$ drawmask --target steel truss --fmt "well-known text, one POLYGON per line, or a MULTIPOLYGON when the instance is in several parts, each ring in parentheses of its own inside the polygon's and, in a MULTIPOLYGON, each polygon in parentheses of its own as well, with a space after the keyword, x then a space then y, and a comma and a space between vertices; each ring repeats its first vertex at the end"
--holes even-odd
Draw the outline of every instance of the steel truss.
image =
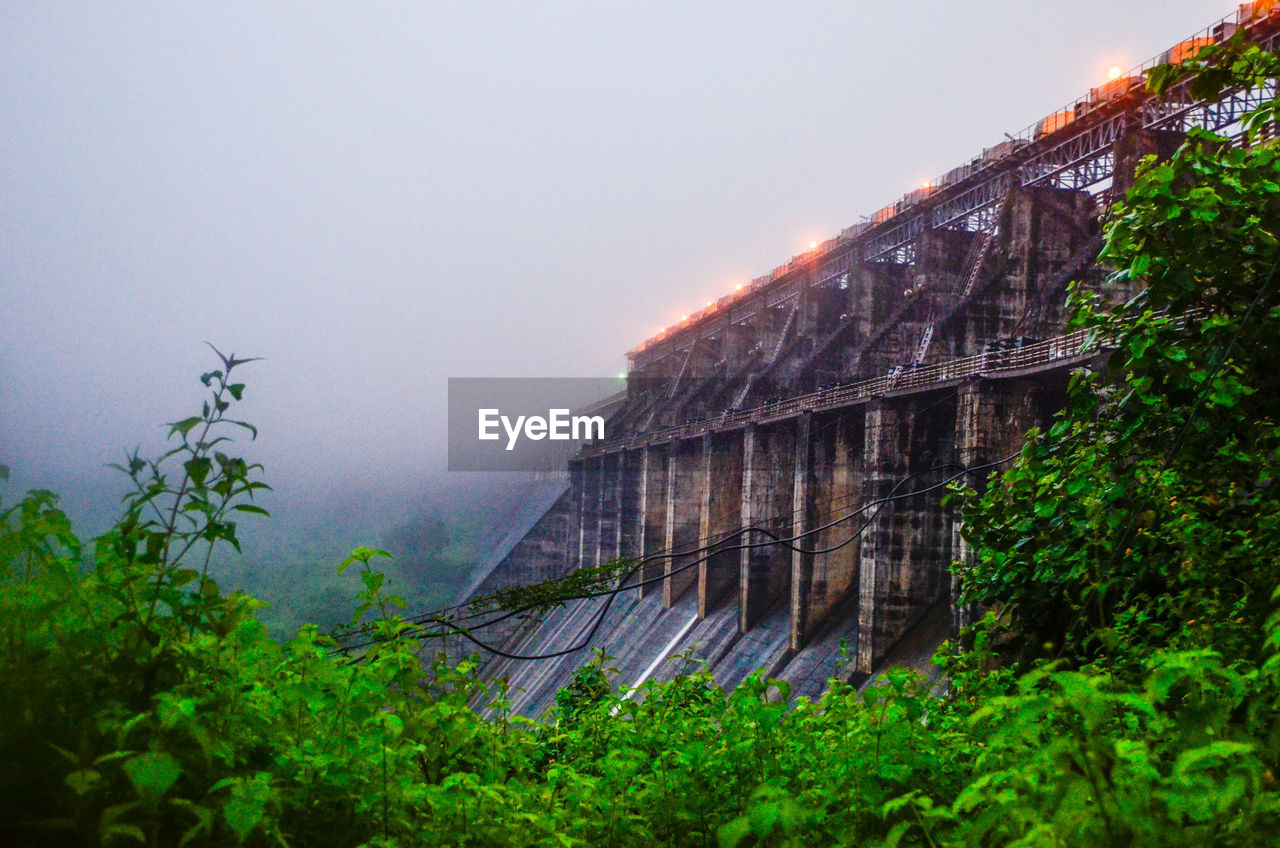
MULTIPOLYGON (((839 236, 814 266, 800 267, 778 276, 776 282, 716 315, 674 332, 672 337, 656 343, 635 355, 635 368, 687 348, 697 340, 721 332, 727 325, 748 320, 762 309, 780 306, 811 286, 829 285, 861 262, 913 264, 916 243, 925 232, 942 229, 994 233, 1001 201, 1013 187, 1051 187, 1080 191, 1108 189, 1115 172, 1115 142, 1138 129, 1185 133, 1194 127, 1229 136, 1239 131, 1240 117, 1280 96, 1277 80, 1269 80, 1255 87, 1227 90, 1214 102, 1195 102, 1188 93, 1189 81, 1178 84, 1159 99, 1141 92, 1091 113, 1045 138, 1024 137, 1025 146, 996 161, 978 166, 961 181, 943 188, 879 226, 860 225, 839 236)), ((1266 49, 1280 49, 1280 31, 1257 40, 1266 49)))
MULTIPOLYGON (((994 222, 989 214, 1011 185, 1052 187, 1084 191, 1113 179, 1115 167, 1114 146, 1121 137, 1140 129, 1186 132, 1195 126, 1216 133, 1237 129, 1241 116, 1275 99, 1278 91, 1276 80, 1268 80, 1258 87, 1228 90, 1215 102, 1193 102, 1188 92, 1189 83, 1183 82, 1159 98, 1143 95, 1122 103, 1123 111, 1100 117, 1089 116, 1056 134, 1069 136, 1049 146, 1042 141, 1008 157, 976 184, 955 192, 948 192, 924 209, 910 209, 896 216, 891 226, 872 233, 862 247, 865 261, 898 261, 912 249, 910 244, 926 231, 941 228, 961 228, 976 231, 989 231, 994 222)), ((1280 35, 1272 35, 1263 42, 1272 50, 1280 45, 1280 35)))

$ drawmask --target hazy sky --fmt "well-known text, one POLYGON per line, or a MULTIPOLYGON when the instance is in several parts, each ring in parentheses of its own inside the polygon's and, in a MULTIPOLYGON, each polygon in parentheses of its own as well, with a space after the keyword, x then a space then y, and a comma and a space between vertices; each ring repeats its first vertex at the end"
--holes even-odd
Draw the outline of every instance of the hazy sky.
POLYGON ((624 370, 623 352, 650 333, 978 153, 1105 80, 1109 66, 1137 64, 1230 12, 1235 4, 1202 0, 917 2, 898 3, 191 3, 118 4, 7 2, 0 6, 0 457, 27 481, 86 474, 199 405, 197 375, 214 364, 203 342, 267 360, 247 367, 246 415, 262 428, 252 456, 267 462, 271 478, 330 484, 349 473, 407 481, 443 470, 445 380, 452 376, 602 376, 624 370))

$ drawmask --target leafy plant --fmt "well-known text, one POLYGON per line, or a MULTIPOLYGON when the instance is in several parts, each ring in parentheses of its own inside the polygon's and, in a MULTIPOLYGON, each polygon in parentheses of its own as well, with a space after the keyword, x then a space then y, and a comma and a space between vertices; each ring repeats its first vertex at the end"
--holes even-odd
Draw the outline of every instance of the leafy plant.
MULTIPOLYGON (((1098 295, 1075 294, 1076 321, 1116 345, 1108 375, 1074 380, 1067 409, 984 494, 967 493, 965 532, 978 553, 963 575, 967 598, 986 610, 960 647, 943 654, 949 692, 937 698, 918 674, 891 668, 860 690, 834 678, 820 700, 792 699, 788 684, 755 673, 730 692, 684 655, 665 679, 618 691, 605 654, 578 671, 547 717, 511 717, 504 684, 477 681, 475 663, 426 658, 398 597, 375 565, 387 552, 360 546, 338 567, 360 572, 352 624, 375 637, 360 655, 340 655, 334 638, 309 625, 283 645, 267 636, 253 598, 221 591, 206 569, 216 545, 237 546, 237 517, 258 514, 259 467, 229 455, 229 433, 255 431, 228 414, 245 390, 230 374, 248 361, 220 355, 200 414, 169 425, 174 447, 153 462, 132 453, 120 467, 133 484, 119 523, 85 547, 49 492, 32 491, 0 515, 0 844, 203 846, 243 845, 638 846, 1271 846, 1280 825, 1280 612, 1277 489, 1277 351, 1280 163, 1271 141, 1237 150, 1201 133, 1167 163, 1148 162, 1109 228, 1106 253, 1119 283, 1140 280, 1144 293, 1109 310, 1098 295)), ((561 582, 495 598, 504 608, 551 607, 578 593, 606 590, 631 564, 620 561, 561 582)), ((1277 71, 1274 58, 1235 44, 1217 54, 1233 74, 1277 71)), ((1224 82, 1217 64, 1202 70, 1201 94, 1224 82)), ((1160 72, 1156 85, 1174 84, 1176 72, 1160 72)))

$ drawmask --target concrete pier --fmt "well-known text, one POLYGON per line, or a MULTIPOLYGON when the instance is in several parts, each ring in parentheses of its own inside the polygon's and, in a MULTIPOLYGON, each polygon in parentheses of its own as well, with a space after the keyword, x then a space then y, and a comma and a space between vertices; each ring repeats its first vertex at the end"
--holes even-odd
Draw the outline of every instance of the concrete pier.
MULTIPOLYGON (((617 657, 624 675, 669 674, 660 660, 687 651, 707 664, 717 680, 731 686, 756 667, 787 678, 808 694, 820 692, 831 673, 862 680, 909 646, 915 657, 968 620, 973 611, 956 606, 957 578, 971 558, 955 508, 943 504, 946 479, 1014 454, 1031 427, 1046 426, 1063 403, 1070 372, 1097 366, 1106 353, 1064 330, 1066 293, 1072 282, 1107 299, 1132 294, 1106 285, 1096 258, 1101 245, 1098 198, 1088 192, 1049 182, 1022 186, 1011 169, 997 192, 971 194, 981 206, 966 226, 925 226, 895 248, 893 238, 917 210, 907 205, 862 237, 795 257, 784 269, 635 352, 625 402, 609 423, 610 442, 589 446, 571 462, 568 489, 529 538, 564 540, 555 554, 530 544, 494 575, 559 573, 616 558, 652 558, 639 572, 642 588, 619 597, 599 627, 601 646, 617 657)), ((597 625, 586 605, 505 636, 508 648, 549 649, 569 643, 597 625)), ((1178 137, 1146 131, 1122 137, 1101 154, 1129 169, 1145 153, 1167 154, 1178 137)), ((528 710, 547 703, 585 654, 529 676, 528 710)), ((995 468, 965 475, 964 483, 981 491, 995 468)), ((947 211, 927 191, 918 201, 936 217, 947 211)), ((516 668, 495 662, 493 674, 516 668)))

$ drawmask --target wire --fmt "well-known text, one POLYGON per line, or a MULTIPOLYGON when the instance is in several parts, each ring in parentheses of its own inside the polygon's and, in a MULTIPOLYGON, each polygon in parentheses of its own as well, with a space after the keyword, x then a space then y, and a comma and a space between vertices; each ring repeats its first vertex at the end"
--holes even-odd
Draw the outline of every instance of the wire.
MULTIPOLYGON (((918 490, 897 494, 897 489, 915 477, 957 465, 950 464, 911 474, 896 483, 888 496, 871 501, 845 516, 821 526, 790 537, 781 538, 764 528, 753 527, 743 528, 728 537, 754 532, 770 536, 770 541, 720 547, 708 554, 659 576, 631 584, 625 582, 645 564, 646 560, 639 561, 623 577, 619 585, 612 589, 566 596, 560 601, 581 600, 607 596, 606 602, 595 615, 595 620, 587 634, 578 644, 562 650, 543 654, 515 654, 493 646, 473 635, 470 628, 463 628, 443 618, 436 618, 430 623, 447 629, 446 633, 417 633, 417 638, 432 638, 456 633, 489 653, 512 660, 542 660, 556 658, 580 651, 591 643, 603 622, 613 601, 621 592, 660 581, 698 565, 721 553, 773 545, 781 545, 791 550, 807 554, 822 554, 841 549, 859 538, 876 518, 885 504, 938 490, 964 476, 1004 464, 1022 454, 1020 450, 996 461, 966 468, 937 483, 918 490), (877 509, 849 538, 829 547, 811 550, 797 547, 790 542, 837 525, 871 508, 877 509)), ((503 616, 480 626, 488 626, 535 607, 510 611, 503 616)), ((344 651, 358 650, 384 640, 376 639, 359 645, 346 647, 344 651)))
MULTIPOLYGON (((669 548, 663 548, 646 558, 641 563, 646 563, 666 558, 677 558, 696 554, 714 548, 718 549, 727 541, 745 531, 741 530, 717 533, 694 540, 694 544, 705 543, 703 547, 672 553, 669 548)), ((438 620, 444 615, 457 610, 469 609, 489 599, 491 595, 474 599, 410 617, 405 620, 415 624, 438 620)), ((901 426, 954 399, 943 398, 914 411, 900 422, 901 426)), ((840 497, 827 500, 825 512, 829 515, 842 505, 852 501, 859 496, 853 492, 840 497)), ((820 433, 839 423, 853 417, 853 411, 844 413, 820 426, 815 432, 820 433)), ((486 608, 452 620, 456 622, 467 622, 490 614, 494 611, 486 608)), ((797 538, 813 533, 820 532, 856 515, 864 507, 836 521, 809 531, 797 538)), ((366 624, 348 631, 341 635, 364 634, 372 630, 373 624, 366 624)), ((949 467, 959 467, 954 464, 947 464, 909 475, 905 479, 949 467)), ((511 617, 505 616, 475 625, 476 629, 486 627, 511 617)), ((775 516, 768 523, 785 520, 786 516, 775 516)), ((643 584, 634 584, 625 588, 632 588, 643 584)), ((763 528, 755 528, 763 533, 763 528)), ((525 607, 521 612, 529 610, 525 607)))
MULTIPOLYGON (((756 532, 770 537, 772 541, 758 542, 754 546, 785 543, 769 531, 758 526, 730 532, 714 534, 694 540, 694 544, 705 543, 700 547, 677 552, 665 548, 641 560, 639 566, 653 562, 699 554, 712 549, 714 553, 728 552, 742 547, 724 547, 724 542, 749 532, 756 532)), ((458 610, 469 609, 490 598, 482 597, 405 619, 415 624, 441 621, 444 614, 458 610)), ((791 541, 829 529, 852 518, 875 503, 874 501, 842 517, 793 537, 791 541)), ((912 412, 898 424, 901 426, 942 405, 953 402, 954 398, 944 397, 912 412)), ((509 612, 494 619, 473 625, 473 629, 488 627, 542 605, 536 605, 509 612)), ((851 418, 855 413, 849 410, 819 426, 814 433, 819 434, 851 418)), ((852 501, 857 495, 850 493, 841 498, 833 498, 827 502, 826 512, 829 516, 842 504, 852 501)), ((480 610, 452 620, 458 623, 470 621, 492 614, 493 610, 480 610)), ((952 463, 909 475, 898 483, 891 492, 895 492, 898 485, 921 474, 958 466, 952 463)), ((621 589, 634 588, 665 579, 666 574, 646 581, 617 587, 621 589)), ((802 553, 821 554, 840 549, 854 540, 856 536, 828 551, 806 551, 792 547, 802 553)), ((350 632, 368 633, 373 625, 364 625, 350 632)), ((639 569, 634 567, 623 578, 624 583, 639 569)), ((785 520, 789 516, 776 516, 769 523, 785 520)), ((570 600, 581 596, 571 595, 564 598, 570 600)), ((704 558, 689 565, 699 564, 704 558)), ((669 573, 679 573, 682 569, 669 573)))
MULTIPOLYGON (((623 576, 618 587, 606 590, 564 595, 556 600, 562 602, 605 596, 659 582, 722 553, 776 544, 782 544, 794 551, 813 554, 827 553, 850 543, 850 539, 828 550, 809 551, 788 544, 793 541, 826 530, 884 501, 871 501, 839 519, 790 537, 781 537, 765 527, 752 526, 732 531, 713 544, 675 553, 659 552, 639 560, 623 576), (658 576, 627 584, 627 580, 651 562, 697 554, 710 551, 708 555, 658 576), (725 547, 723 542, 752 532, 767 536, 771 541, 743 544, 725 547)), ((547 603, 533 603, 504 612, 498 617, 474 626, 470 629, 484 628, 529 611, 545 607, 547 603)), ((435 613, 408 619, 409 623, 447 623, 456 629, 456 621, 465 621, 493 611, 486 610, 451 622, 435 613)), ((918 476, 958 465, 947 464, 911 474, 898 481, 890 492, 892 497, 901 485, 918 476)), ((369 642, 348 649, 353 650, 373 643, 369 642)))
MULTIPOLYGON (((817 530, 784 539, 777 539, 767 542, 743 544, 727 547, 671 571, 661 576, 649 579, 637 584, 621 586, 611 590, 566 598, 570 600, 609 595, 609 600, 597 615, 597 619, 587 637, 576 646, 552 653, 536 655, 520 655, 508 653, 485 643, 464 630, 444 620, 439 623, 462 635, 482 648, 503 657, 519 660, 549 659, 576 652, 588 645, 601 624, 611 602, 618 593, 645 584, 659 582, 670 576, 698 565, 719 553, 779 544, 792 550, 810 554, 822 554, 841 549, 859 538, 879 514, 879 510, 887 503, 912 497, 937 490, 966 475, 1009 461, 1020 454, 1021 450, 995 462, 966 469, 934 485, 918 490, 901 494, 895 494, 873 501, 839 521, 845 520, 873 506, 877 507, 876 513, 870 517, 848 538, 827 548, 806 550, 787 543, 817 530)), ((754 531, 772 535, 769 531, 758 528, 747 528, 739 533, 754 531)), ((895 489, 909 479, 900 480, 895 489)), ((834 526, 838 521, 828 526, 834 526)))

